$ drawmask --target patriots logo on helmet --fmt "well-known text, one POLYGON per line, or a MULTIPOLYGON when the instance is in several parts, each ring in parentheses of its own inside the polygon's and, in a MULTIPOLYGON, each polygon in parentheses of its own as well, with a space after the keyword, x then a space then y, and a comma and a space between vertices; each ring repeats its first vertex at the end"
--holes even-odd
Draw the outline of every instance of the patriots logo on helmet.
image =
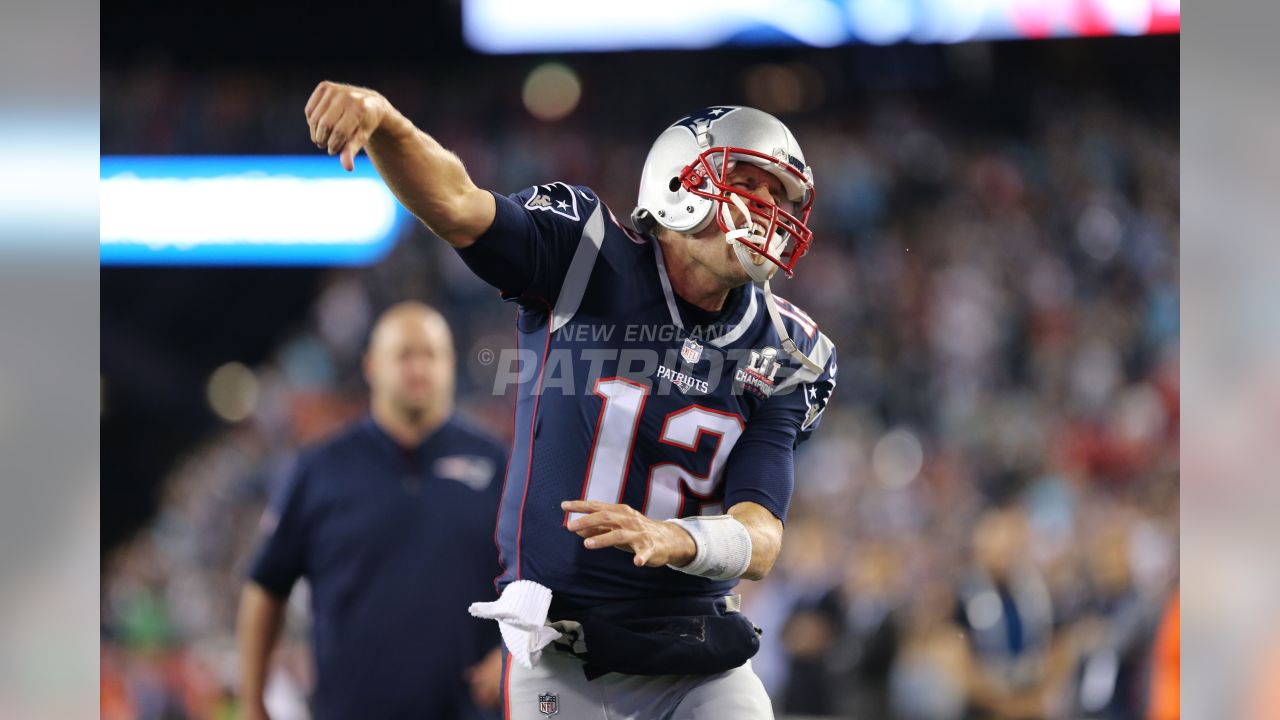
POLYGON ((576 222, 580 219, 577 195, 572 187, 562 182, 556 182, 537 186, 533 195, 523 204, 527 209, 538 211, 549 211, 576 222))
POLYGON ((708 128, 716 121, 739 109, 735 107, 725 106, 710 106, 690 115, 674 123, 672 127, 684 127, 697 138, 700 124, 704 129, 708 128))

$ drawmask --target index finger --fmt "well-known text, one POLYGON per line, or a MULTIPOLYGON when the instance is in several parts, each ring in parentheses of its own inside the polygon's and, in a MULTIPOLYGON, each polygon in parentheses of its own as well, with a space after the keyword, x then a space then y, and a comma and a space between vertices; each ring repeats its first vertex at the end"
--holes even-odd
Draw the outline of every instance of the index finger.
POLYGON ((326 82, 322 82, 317 85, 306 104, 304 112, 308 119, 318 103, 323 91, 326 86, 326 82))
POLYGON ((618 505, 595 500, 566 500, 561 503, 561 508, 566 511, 573 512, 593 512, 612 509, 618 505))

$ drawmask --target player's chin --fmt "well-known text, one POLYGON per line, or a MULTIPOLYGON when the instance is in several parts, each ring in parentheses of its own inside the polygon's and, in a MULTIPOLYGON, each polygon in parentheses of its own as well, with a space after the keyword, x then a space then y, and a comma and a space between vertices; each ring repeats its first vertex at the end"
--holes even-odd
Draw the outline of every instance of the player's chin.
POLYGON ((735 286, 741 285, 751 281, 750 276, 742 265, 737 256, 732 245, 726 243, 726 252, 722 259, 721 268, 721 275, 728 280, 735 286))
POLYGON ((425 392, 403 393, 397 400, 397 404, 406 414, 416 415, 428 412, 432 408, 431 393, 425 392))
MULTIPOLYGON (((734 287, 753 282, 752 278, 736 254, 731 248, 725 263, 724 277, 730 280, 734 287)), ((767 269, 768 277, 772 278, 780 268, 777 264, 764 258, 758 258, 761 265, 767 269)))

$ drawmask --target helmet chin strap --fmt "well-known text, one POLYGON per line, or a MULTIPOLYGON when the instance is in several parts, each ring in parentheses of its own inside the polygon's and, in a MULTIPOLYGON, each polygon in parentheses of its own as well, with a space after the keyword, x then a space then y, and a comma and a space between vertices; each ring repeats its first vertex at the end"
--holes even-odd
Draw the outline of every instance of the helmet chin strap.
POLYGON ((799 349, 789 335, 782 320, 773 295, 771 291, 769 281, 765 280, 761 285, 767 310, 773 325, 780 339, 782 348, 795 360, 800 363, 803 367, 817 375, 821 375, 824 369, 799 350, 799 349))
POLYGON ((735 194, 729 194, 728 198, 741 212, 745 226, 739 228, 727 203, 720 203, 720 213, 724 226, 732 228, 725 233, 725 240, 733 248, 738 259, 745 271, 754 282, 761 283, 769 279, 774 265, 742 241, 746 238, 751 238, 758 244, 765 245, 770 255, 776 256, 785 245, 786 240, 781 233, 775 232, 774 237, 766 244, 759 224, 755 222, 743 199, 735 194))
MULTIPOLYGON (((729 194, 728 199, 741 211, 746 227, 737 227, 727 203, 720 203, 721 216, 726 226, 734 229, 725 233, 726 242, 733 246, 738 260, 751 279, 762 288, 767 310, 782 347, 793 359, 815 375, 820 375, 825 370, 803 353, 791 338, 783 322, 770 286, 770 273, 772 262, 762 257, 739 240, 754 235, 757 227, 744 201, 735 194, 729 194)), ((778 232, 768 246, 771 255, 776 255, 786 241, 778 232)))

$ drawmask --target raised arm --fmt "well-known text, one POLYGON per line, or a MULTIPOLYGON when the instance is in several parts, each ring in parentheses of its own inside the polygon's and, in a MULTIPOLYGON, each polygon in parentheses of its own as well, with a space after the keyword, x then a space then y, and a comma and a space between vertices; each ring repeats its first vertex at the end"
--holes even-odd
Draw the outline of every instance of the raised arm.
POLYGON ((366 88, 324 81, 316 87, 304 109, 313 142, 331 155, 339 154, 344 169, 354 170, 354 159, 361 149, 366 150, 378 172, 401 203, 437 235, 456 248, 468 247, 494 223, 495 197, 473 183, 460 159, 410 122, 381 94, 366 88))

